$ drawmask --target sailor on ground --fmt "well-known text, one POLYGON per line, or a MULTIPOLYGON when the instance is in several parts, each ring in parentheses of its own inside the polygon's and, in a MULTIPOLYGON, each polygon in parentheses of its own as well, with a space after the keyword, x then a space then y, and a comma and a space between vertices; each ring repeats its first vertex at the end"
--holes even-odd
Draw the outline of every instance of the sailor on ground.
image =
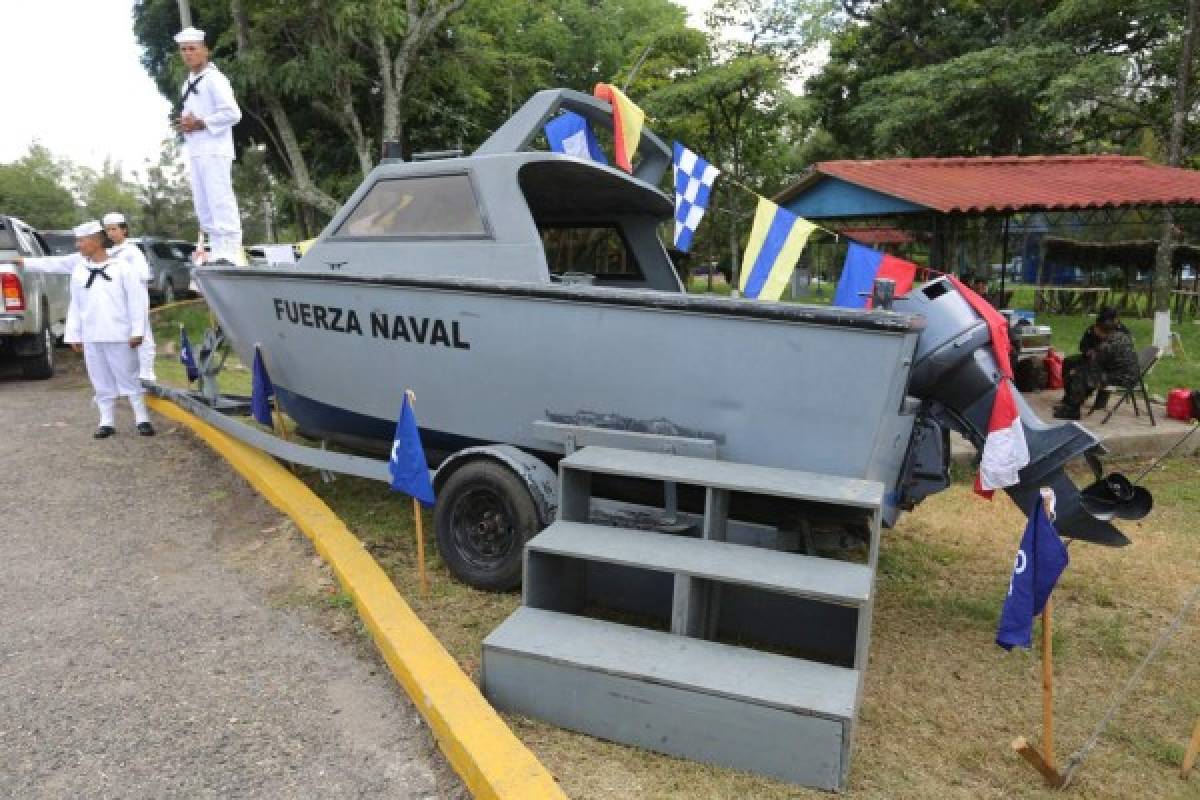
POLYGON ((231 171, 234 154, 232 127, 241 120, 241 113, 228 80, 209 60, 209 51, 205 44, 203 31, 189 27, 174 36, 188 72, 176 105, 177 117, 173 124, 183 137, 189 163, 194 206, 200 228, 209 236, 212 260, 225 259, 238 264, 244 263, 241 244, 242 233, 239 212, 231 181, 231 171))
MULTIPOLYGON (((129 229, 124 215, 118 212, 111 212, 104 215, 102 222, 105 232, 112 244, 108 251, 110 256, 124 260, 140 278, 147 291, 152 279, 151 269, 141 249, 136 245, 128 241, 129 229)), ((139 372, 141 380, 152 382, 156 380, 154 369, 156 348, 151 327, 147 325, 142 345, 138 348, 139 372)))
POLYGON ((100 413, 100 423, 93 437, 106 438, 115 433, 114 414, 116 401, 119 396, 127 397, 133 410, 138 432, 146 437, 154 434, 145 403, 138 372, 137 348, 141 345, 148 326, 148 296, 140 277, 125 260, 111 257, 105 249, 104 231, 99 222, 91 221, 75 228, 76 244, 82 258, 76 263, 70 282, 70 298, 64 339, 77 352, 83 353, 88 374, 95 392, 95 401, 100 413))

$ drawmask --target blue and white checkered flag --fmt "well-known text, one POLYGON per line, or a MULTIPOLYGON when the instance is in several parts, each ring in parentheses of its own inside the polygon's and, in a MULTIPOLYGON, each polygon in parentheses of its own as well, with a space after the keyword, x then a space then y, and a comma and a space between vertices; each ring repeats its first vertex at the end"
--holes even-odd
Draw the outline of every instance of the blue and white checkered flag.
POLYGON ((674 246, 685 253, 690 249, 693 235, 708 207, 712 186, 720 171, 708 162, 678 142, 674 142, 673 155, 675 182, 675 229, 674 246))

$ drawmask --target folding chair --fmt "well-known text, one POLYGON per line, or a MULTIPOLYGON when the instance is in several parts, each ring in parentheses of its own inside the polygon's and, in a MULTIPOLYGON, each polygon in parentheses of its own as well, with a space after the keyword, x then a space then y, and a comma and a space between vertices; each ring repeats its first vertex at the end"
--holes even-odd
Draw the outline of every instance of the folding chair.
MULTIPOLYGON (((1128 385, 1113 385, 1101 387, 1098 392, 1120 395, 1117 403, 1110 408, 1101 423, 1106 424, 1113 415, 1126 400, 1130 402, 1134 410, 1135 416, 1140 416, 1137 398, 1139 391, 1144 402, 1152 426, 1156 426, 1156 423, 1144 379, 1160 357, 1160 349, 1154 346, 1149 346, 1137 351, 1138 375, 1135 381, 1128 385)), ((1089 414, 1098 409, 1094 406, 1089 412, 1089 414)))

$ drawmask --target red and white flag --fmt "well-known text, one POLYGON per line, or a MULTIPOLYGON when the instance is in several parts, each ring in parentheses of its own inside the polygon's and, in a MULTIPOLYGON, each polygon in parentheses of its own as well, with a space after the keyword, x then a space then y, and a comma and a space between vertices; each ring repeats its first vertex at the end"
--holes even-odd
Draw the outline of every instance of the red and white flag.
POLYGON ((948 277, 969 304, 988 323, 994 356, 1002 375, 998 384, 975 484, 975 492, 990 499, 996 489, 1001 489, 1019 483, 1019 471, 1030 462, 1030 456, 1014 393, 1012 381, 1013 375, 1009 354, 1008 322, 985 300, 952 275, 948 277))

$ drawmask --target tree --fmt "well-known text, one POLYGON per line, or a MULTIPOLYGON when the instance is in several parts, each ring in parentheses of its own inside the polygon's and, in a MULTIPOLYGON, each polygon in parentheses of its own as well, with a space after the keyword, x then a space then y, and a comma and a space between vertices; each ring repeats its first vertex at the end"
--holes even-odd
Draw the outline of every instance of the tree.
POLYGON ((138 231, 144 234, 191 240, 196 238, 197 230, 189 184, 181 158, 179 142, 173 138, 163 140, 161 153, 157 162, 147 164, 141 173, 135 173, 140 179, 137 185, 137 197, 141 212, 142 221, 138 231))
POLYGON ((41 144, 34 142, 22 158, 13 163, 0 165, 0 207, 7 213, 18 217, 37 229, 62 229, 78 224, 81 214, 73 196, 66 187, 67 179, 73 167, 68 162, 55 158, 51 152, 41 144))
MULTIPOLYGON (((1188 0, 1188 6, 1186 23, 1181 35, 1182 45, 1175 87, 1168 160, 1168 166, 1177 167, 1181 163, 1185 121, 1190 107, 1188 101, 1198 10, 1200 0, 1188 0)), ((1163 229, 1157 254, 1153 280, 1154 306, 1154 345, 1164 350, 1170 350, 1170 292, 1171 264, 1173 260, 1173 220, 1172 209, 1168 207, 1165 211, 1163 229)))
MULTIPOLYGON (((753 197, 748 189, 770 196, 797 170, 790 141, 797 137, 803 105, 785 88, 789 67, 770 47, 756 46, 752 38, 734 42, 711 37, 685 67, 675 70, 671 82, 650 93, 643 104, 661 134, 683 142, 722 170, 710 220, 698 230, 692 251, 704 258, 717 258, 719 253, 729 252, 734 273, 742 246, 742 234, 749 230, 745 220, 753 213, 753 197)), ((727 14, 737 12, 736 3, 720 3, 708 21, 715 28, 727 14)))
POLYGON ((88 168, 80 168, 77 172, 75 180, 76 191, 80 194, 88 218, 99 219, 105 214, 112 212, 123 213, 132 229, 141 230, 143 225, 143 216, 139 193, 139 187, 134 183, 125 179, 120 165, 114 163, 107 158, 98 173, 88 168))
POLYGON ((1122 0, 1000 0, 947 4, 930 0, 891 0, 885 3, 843 1, 844 20, 831 40, 830 60, 824 69, 807 83, 821 127, 830 135, 838 156, 1046 153, 1132 146, 1145 126, 1161 118, 1162 78, 1160 54, 1169 37, 1175 5, 1168 0, 1147 0, 1133 5, 1122 0))

